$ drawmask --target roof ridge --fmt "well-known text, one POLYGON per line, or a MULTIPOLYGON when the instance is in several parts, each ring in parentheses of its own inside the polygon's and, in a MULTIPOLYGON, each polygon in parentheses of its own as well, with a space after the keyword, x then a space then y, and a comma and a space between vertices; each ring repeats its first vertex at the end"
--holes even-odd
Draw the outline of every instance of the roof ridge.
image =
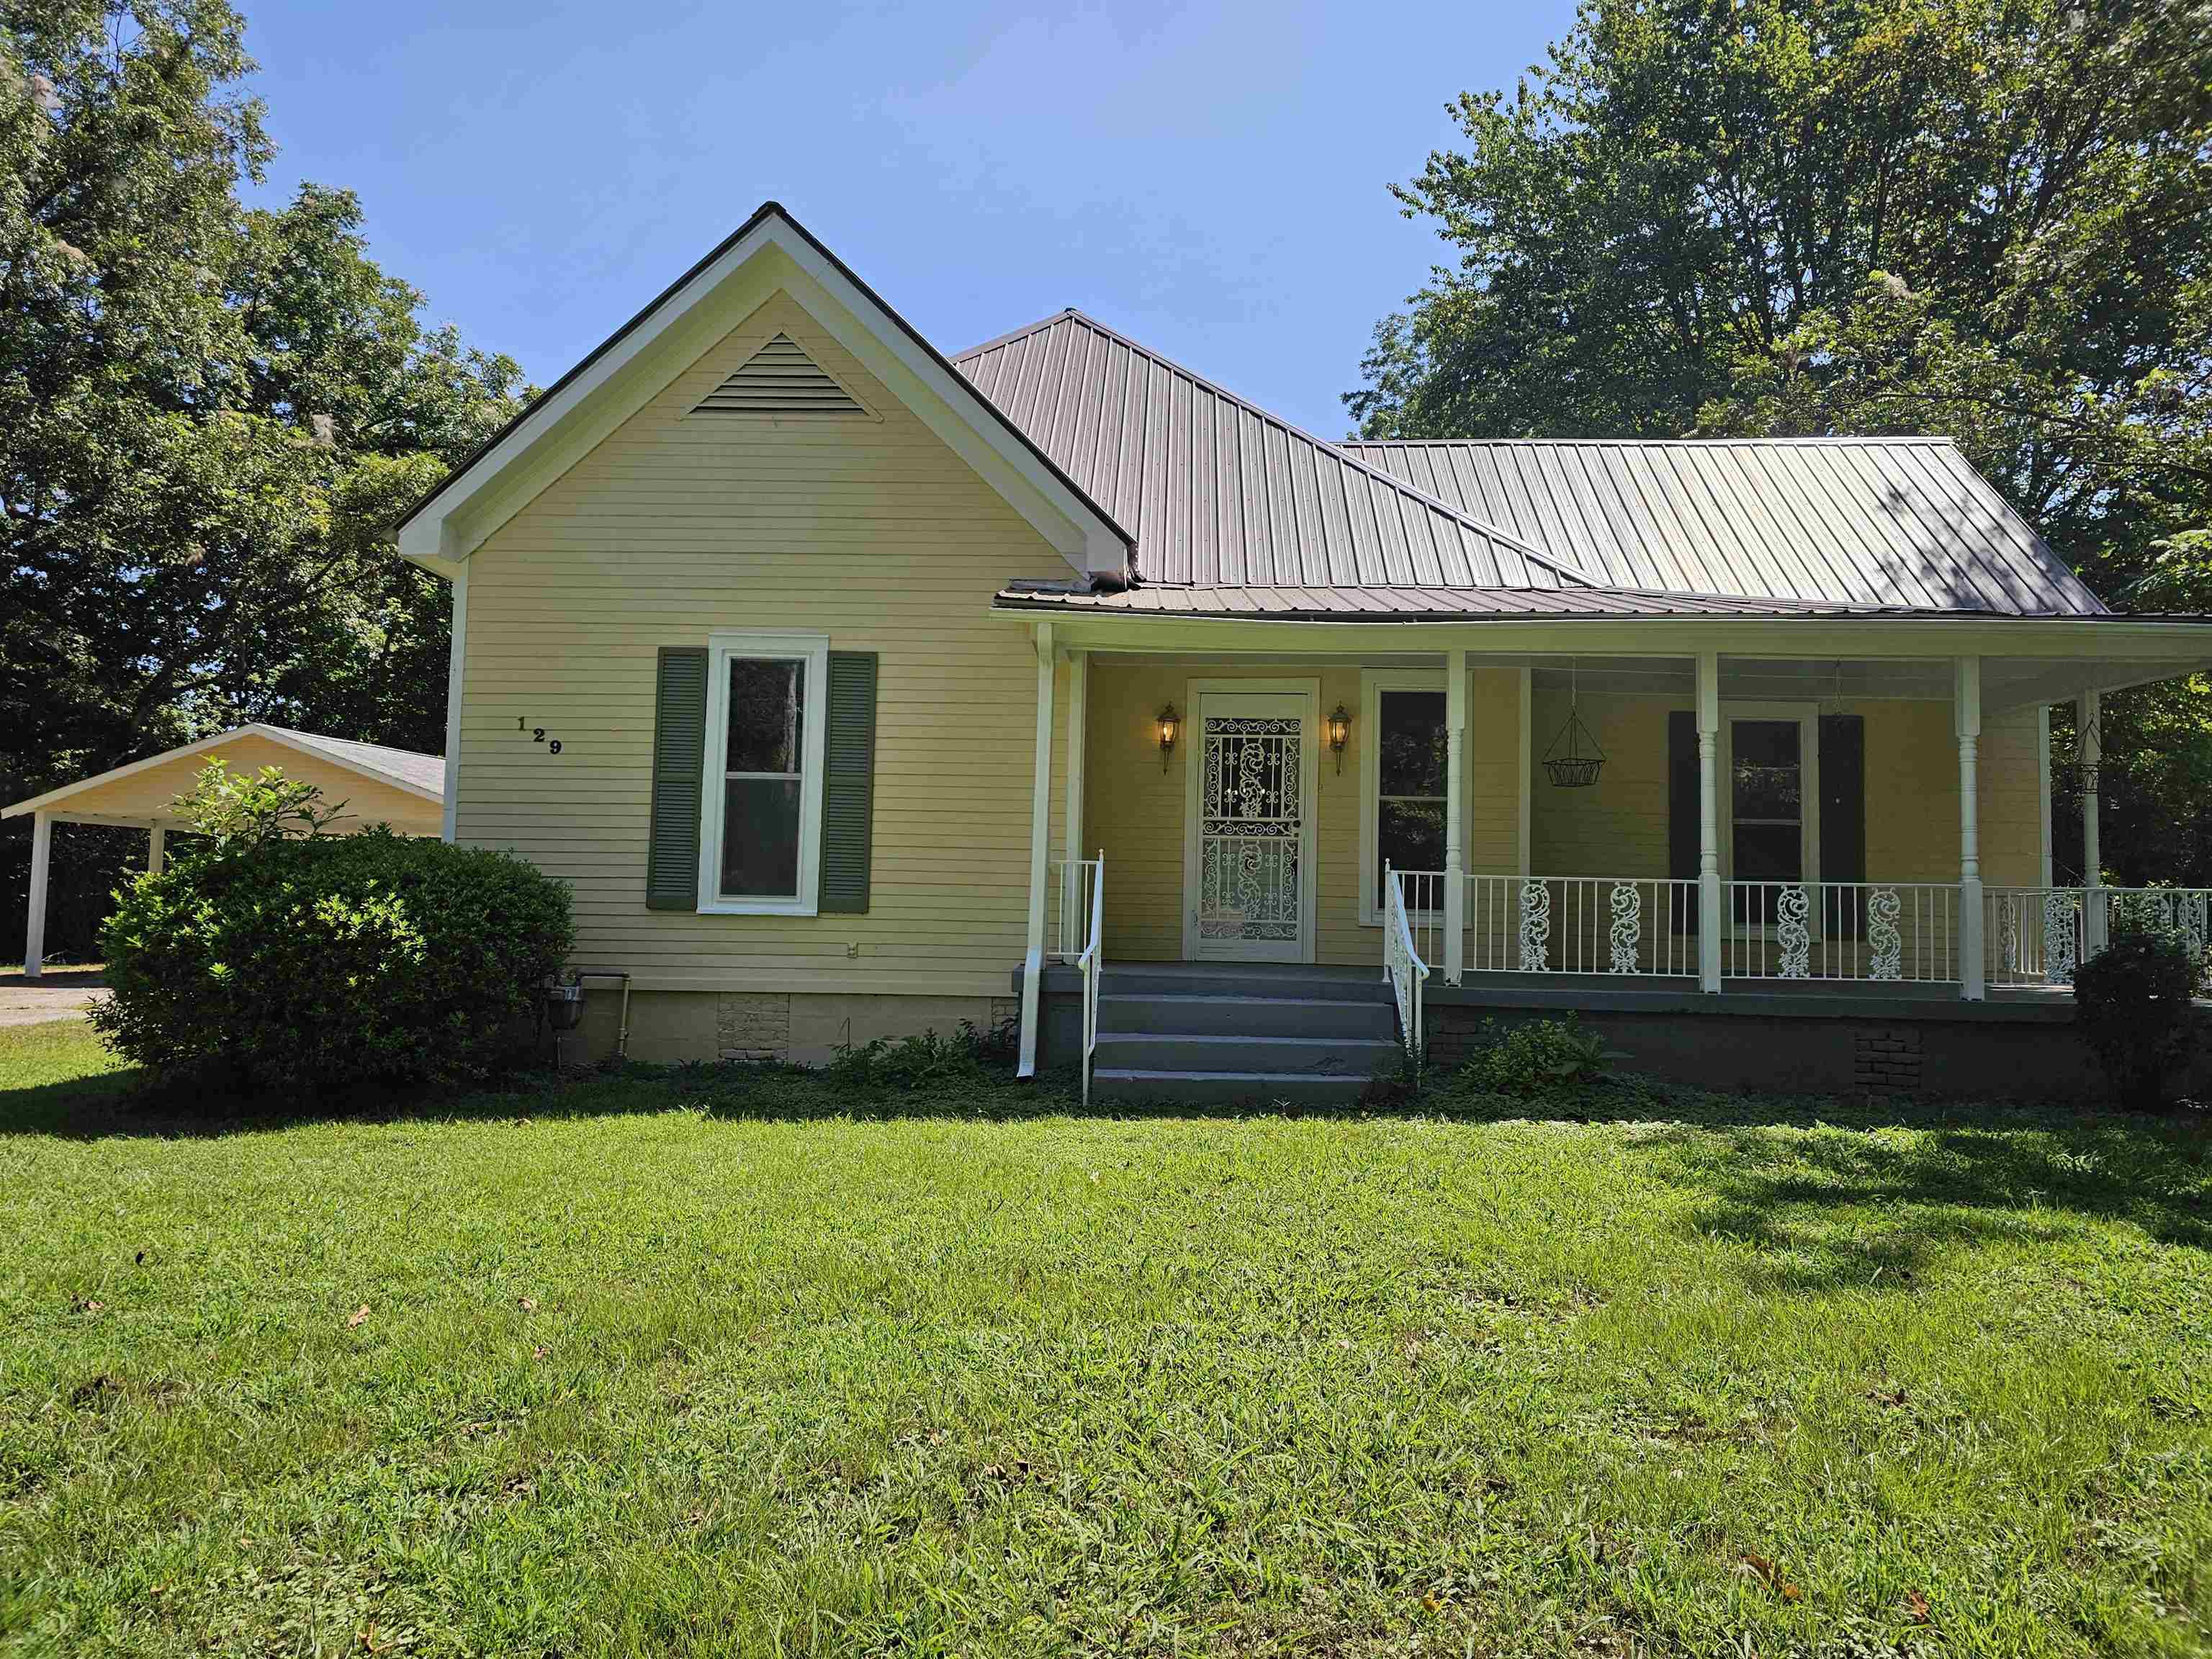
POLYGON ((1476 517, 1343 449, 1338 442, 1317 435, 1104 324, 1072 305, 1042 319, 959 352, 950 360, 956 365, 1071 319, 1148 361, 1158 364, 1268 424, 1334 455, 1356 471, 1478 532, 1513 549, 1523 557, 1565 579, 1588 586, 1597 585, 1592 574, 1537 547, 1516 533, 1476 517))

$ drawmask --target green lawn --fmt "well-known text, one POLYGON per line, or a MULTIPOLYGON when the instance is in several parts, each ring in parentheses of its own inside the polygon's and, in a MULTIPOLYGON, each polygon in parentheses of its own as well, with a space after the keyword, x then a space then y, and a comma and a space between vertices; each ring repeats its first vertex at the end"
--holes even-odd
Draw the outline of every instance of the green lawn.
POLYGON ((1536 1111, 1436 1093, 1407 1113, 1079 1118, 1021 1088, 982 1079, 886 1101, 789 1074, 643 1073, 356 1120, 193 1126, 130 1099, 82 1025, 0 1032, 0 1650, 67 1653, 798 1654, 2193 1653, 2212 1646, 2212 1169, 2202 1121, 1723 1099, 1614 1085, 1536 1111))

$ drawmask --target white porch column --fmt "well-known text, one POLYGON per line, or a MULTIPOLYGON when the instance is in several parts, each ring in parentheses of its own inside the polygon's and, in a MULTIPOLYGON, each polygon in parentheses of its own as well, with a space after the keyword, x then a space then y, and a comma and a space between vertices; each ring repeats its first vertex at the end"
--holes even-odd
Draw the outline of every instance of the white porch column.
POLYGON ((1079 866, 1084 844, 1088 652, 1073 648, 1066 654, 1069 667, 1070 693, 1066 718, 1066 750, 1063 818, 1062 939, 1075 941, 1079 951, 1086 945, 1081 920, 1087 913, 1088 896, 1079 866))
POLYGON ((1036 623, 1034 639, 1036 675, 1031 839, 1018 1075, 1027 1078, 1036 1073, 1049 854, 1049 789, 1052 748, 1054 657, 1050 622, 1036 623))
POLYGON ((1720 725, 1717 653, 1706 651, 1697 657, 1696 708, 1699 771, 1700 828, 1698 892, 1698 957, 1702 991, 1718 994, 1722 988, 1723 907, 1718 843, 1717 740, 1720 725))
POLYGON ((41 975, 45 925, 47 903, 52 819, 43 811, 33 813, 24 969, 27 978, 35 979, 41 975))
POLYGON ((1443 965, 1445 983, 1456 986, 1462 981, 1463 969, 1465 905, 1463 830, 1465 810, 1464 758, 1468 668, 1466 650, 1455 648, 1447 652, 1447 682, 1446 734, 1447 739, 1443 965))
POLYGON ((1518 672, 1519 731, 1516 813, 1516 875, 1524 880, 1533 873, 1532 833, 1533 769, 1534 762, 1533 715, 1533 668, 1523 665, 1518 672))
POLYGON ((2105 900, 2102 891, 2100 829, 2101 707, 2100 693, 2083 692, 2077 704, 2077 750, 2081 766, 2083 849, 2084 925, 2083 954, 2094 954, 2109 943, 2105 900))
POLYGON ((1981 723, 1981 662, 1978 656, 1965 656, 1954 660, 1954 725, 1958 750, 1960 826, 1960 924, 1961 999, 1979 1001, 1985 997, 1984 927, 1985 915, 1978 849, 1978 755, 1981 723))
POLYGON ((2038 706, 2039 834, 2039 885, 2048 890, 2053 884, 2053 824, 2050 705, 2038 706))
POLYGON ((148 863, 147 867, 149 872, 155 875, 161 874, 165 867, 165 849, 166 830, 161 825, 150 826, 148 863))

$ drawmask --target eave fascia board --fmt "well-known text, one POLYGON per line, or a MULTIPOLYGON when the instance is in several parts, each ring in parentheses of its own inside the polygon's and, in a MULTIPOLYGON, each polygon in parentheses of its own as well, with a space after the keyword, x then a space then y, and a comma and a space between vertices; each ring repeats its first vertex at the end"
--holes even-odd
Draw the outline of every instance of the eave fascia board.
MULTIPOLYGON (((1130 537, 912 328, 773 202, 551 388, 511 425, 410 509, 397 528, 400 556, 437 574, 450 574, 507 515, 469 509, 496 495, 496 481, 552 437, 568 421, 637 366, 753 260, 771 250, 848 313, 857 338, 867 338, 878 356, 899 363, 913 383, 930 388, 941 409, 915 410, 927 422, 933 411, 962 434, 962 447, 994 458, 986 476, 1083 576, 1123 576, 1133 546, 1130 537)), ((653 395, 693 360, 670 364, 645 395, 653 395)), ((757 307, 757 300, 730 319, 732 325, 757 307)))
POLYGON ((1734 617, 1644 616, 1388 621, 1316 621, 1249 617, 1201 617, 1100 613, 1076 606, 994 605, 989 613, 1003 620, 1029 622, 1049 615, 1066 642, 1099 651, 1309 651, 1317 654, 1371 652, 1525 651, 1688 657, 1706 650, 1771 657, 1921 658, 1969 654, 2194 663, 2179 672, 2212 672, 2212 620, 2137 620, 2124 618, 1883 617, 1734 617))

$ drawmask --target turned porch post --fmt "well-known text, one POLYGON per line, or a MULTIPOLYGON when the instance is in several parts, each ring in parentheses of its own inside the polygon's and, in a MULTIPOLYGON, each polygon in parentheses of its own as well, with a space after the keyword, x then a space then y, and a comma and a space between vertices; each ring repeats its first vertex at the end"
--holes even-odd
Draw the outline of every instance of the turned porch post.
POLYGON ((1982 1000, 1985 995, 1984 928, 1985 915, 1978 848, 1978 757, 1981 722, 1981 661, 1979 656, 1965 656, 1954 660, 1954 725, 1958 750, 1960 828, 1960 927, 1961 995, 1964 1000, 1982 1000))
POLYGON ((2101 877, 2100 823, 2101 700, 2098 691, 2083 692, 2077 704, 2077 745, 2081 770, 2084 903, 2082 956, 2094 955, 2109 943, 2101 877))
POLYGON ((1447 652, 1447 683, 1446 735, 1447 738, 1443 967, 1445 983, 1455 986, 1461 983, 1463 969, 1465 898, 1463 834, 1465 807, 1463 755, 1466 727, 1467 653, 1462 648, 1447 652))
POLYGON ((1050 785, 1054 666, 1051 623, 1036 623, 1034 640, 1036 669, 1031 840, 1018 1074, 1025 1078, 1036 1075, 1048 873, 1050 785))
POLYGON ((1698 890, 1698 957, 1701 989, 1717 994, 1722 988, 1723 908, 1718 843, 1717 740, 1720 723, 1717 653, 1706 651, 1697 657, 1696 709, 1699 772, 1700 829, 1698 890))

